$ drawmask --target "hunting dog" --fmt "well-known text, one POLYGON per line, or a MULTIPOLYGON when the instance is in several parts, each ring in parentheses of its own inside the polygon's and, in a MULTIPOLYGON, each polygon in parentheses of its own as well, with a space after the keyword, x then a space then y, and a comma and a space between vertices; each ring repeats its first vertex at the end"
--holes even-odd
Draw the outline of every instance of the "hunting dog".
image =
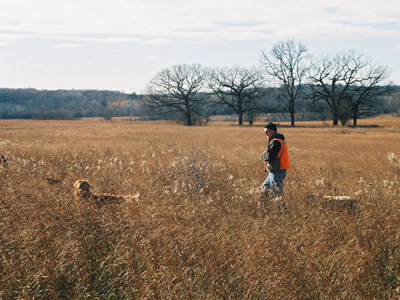
POLYGON ((322 208, 323 207, 329 208, 338 211, 346 211, 353 214, 359 211, 360 201, 349 196, 323 196, 316 194, 308 194, 307 197, 308 203, 314 205, 318 203, 322 204, 322 208))
POLYGON ((137 201, 139 197, 139 193, 133 196, 129 195, 121 196, 123 195, 117 195, 102 193, 93 193, 90 189, 90 185, 88 181, 80 179, 82 180, 77 180, 74 184, 74 192, 75 200, 79 201, 80 200, 86 200, 93 201, 98 207, 102 207, 107 204, 115 204, 125 202, 131 202, 135 199, 137 201))

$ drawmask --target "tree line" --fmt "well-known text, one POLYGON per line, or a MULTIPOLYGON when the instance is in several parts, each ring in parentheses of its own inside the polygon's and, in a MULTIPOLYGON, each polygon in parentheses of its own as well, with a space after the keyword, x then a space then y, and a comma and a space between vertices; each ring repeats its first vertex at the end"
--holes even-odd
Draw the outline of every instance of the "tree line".
POLYGON ((151 80, 148 86, 146 95, 143 99, 143 104, 156 114, 164 114, 175 113, 180 115, 185 125, 190 126, 195 124, 197 118, 202 115, 202 108, 207 98, 205 94, 212 94, 208 100, 213 104, 227 106, 237 114, 239 126, 243 124, 243 118, 247 117, 251 123, 257 115, 282 109, 282 102, 284 108, 290 115, 291 126, 295 126, 296 102, 300 99, 307 99, 313 108, 322 102, 329 109, 333 125, 338 125, 339 120, 343 125, 351 118, 355 127, 360 117, 374 114, 382 104, 383 99, 396 91, 395 87, 386 81, 389 75, 388 69, 361 53, 349 50, 332 56, 322 55, 315 57, 309 54, 305 44, 290 40, 277 43, 270 52, 264 51, 261 54, 259 67, 247 68, 237 66, 231 67, 205 68, 198 64, 173 66, 162 70, 151 80), (274 105, 277 99, 280 105, 274 105))
POLYGON ((28 89, 10 89, 4 88, 0 90, 0 118, 5 119, 73 119, 85 117, 99 117, 110 118, 114 116, 120 116, 133 115, 141 109, 138 104, 133 101, 139 97, 137 94, 128 94, 120 92, 103 90, 38 90, 30 88, 28 89))
POLYGON ((29 89, 0 89, 0 118, 61 119, 70 119, 99 116, 108 119, 118 116, 127 116, 145 119, 167 119, 179 121, 188 126, 199 124, 212 115, 227 115, 236 114, 239 126, 246 122, 252 125, 259 116, 272 116, 279 121, 290 121, 293 127, 296 120, 312 120, 331 119, 334 125, 345 124, 351 119, 355 127, 359 118, 384 113, 393 113, 400 116, 400 88, 387 82, 389 74, 388 69, 363 54, 351 50, 330 56, 326 55, 314 56, 308 53, 308 49, 303 43, 290 40, 277 43, 270 51, 260 51, 260 66, 248 68, 238 66, 209 68, 196 64, 177 65, 161 70, 149 82, 143 95, 125 93, 114 91, 88 90, 61 90, 53 91, 29 89))
MULTIPOLYGON (((148 120, 168 119, 185 123, 181 113, 175 112, 166 113, 167 109, 162 109, 164 113, 160 113, 161 108, 158 108, 157 112, 143 104, 146 95, 129 94, 115 91, 81 90, 58 90, 14 89, 0 88, 0 119, 48 119, 71 120, 86 117, 101 117, 108 120, 114 117, 127 117, 127 119, 148 120)), ((243 122, 253 124, 258 117, 268 117, 274 121, 290 121, 290 115, 285 104, 282 100, 281 88, 266 88, 264 92, 269 97, 260 98, 259 102, 265 101, 265 112, 255 111, 251 109, 244 111, 243 122)), ((226 120, 232 120, 231 115, 238 113, 228 105, 222 105, 214 104, 217 96, 211 93, 203 93, 204 102, 196 111, 193 118, 193 124, 197 124, 213 115, 227 115, 226 120)), ((313 104, 307 98, 301 97, 296 101, 296 119, 300 121, 313 120, 327 120, 331 118, 328 106, 322 102, 313 104)), ((387 113, 393 113, 400 117, 400 87, 396 87, 394 93, 378 100, 379 105, 372 111, 371 115, 387 113)), ((305 86, 301 88, 306 91, 309 87, 305 86)))

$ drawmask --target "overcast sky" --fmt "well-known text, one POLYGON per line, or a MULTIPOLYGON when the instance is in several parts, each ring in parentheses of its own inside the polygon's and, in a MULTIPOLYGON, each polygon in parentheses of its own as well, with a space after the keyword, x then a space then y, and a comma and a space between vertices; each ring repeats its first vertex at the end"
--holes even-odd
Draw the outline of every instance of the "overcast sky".
POLYGON ((335 54, 345 50, 354 50, 364 53, 390 69, 392 82, 400 85, 400 0, 250 0, 35 0, 0 0, 0 87, 15 88, 56 89, 105 89, 141 93, 151 78, 164 68, 179 64, 199 63, 205 66, 258 66, 261 52, 270 50, 276 42, 292 39, 305 43, 312 54, 335 54))

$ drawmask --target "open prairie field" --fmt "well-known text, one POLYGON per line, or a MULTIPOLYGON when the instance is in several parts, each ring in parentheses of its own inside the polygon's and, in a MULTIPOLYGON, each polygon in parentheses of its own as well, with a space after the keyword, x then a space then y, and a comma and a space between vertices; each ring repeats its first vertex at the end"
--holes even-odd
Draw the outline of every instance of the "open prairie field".
POLYGON ((400 120, 388 117, 360 121, 361 128, 340 127, 334 128, 322 123, 298 123, 296 129, 284 126, 277 129, 286 136, 292 165, 285 182, 286 211, 280 210, 260 195, 259 188, 266 176, 260 156, 266 146, 266 138, 260 123, 252 127, 239 127, 232 123, 211 122, 205 127, 185 127, 166 122, 146 122, 108 121, 92 119, 76 121, 46 121, 0 120, 0 154, 5 155, 0 164, 0 299, 347 299, 400 299, 400 136, 400 120), (78 179, 88 179, 93 192, 137 196, 132 200, 100 207, 90 200, 74 200, 73 184, 78 179), (327 207, 309 199, 310 195, 347 195, 359 200, 359 208, 353 213, 327 207))

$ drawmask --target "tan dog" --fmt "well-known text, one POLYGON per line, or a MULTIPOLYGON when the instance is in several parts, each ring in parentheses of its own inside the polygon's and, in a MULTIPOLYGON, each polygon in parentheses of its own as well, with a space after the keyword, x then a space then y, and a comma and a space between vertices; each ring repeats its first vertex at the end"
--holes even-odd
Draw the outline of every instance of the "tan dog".
POLYGON ((333 209, 339 211, 346 211, 350 213, 354 213, 359 211, 360 201, 357 199, 353 198, 349 196, 324 196, 317 194, 308 194, 307 197, 308 203, 311 204, 315 205, 316 204, 321 203, 323 207, 325 207, 333 209))
POLYGON ((130 202, 133 200, 137 201, 139 197, 139 192, 134 196, 129 195, 125 196, 109 194, 103 194, 105 193, 100 194, 94 193, 90 190, 90 185, 87 180, 77 180, 74 184, 74 195, 76 200, 92 200, 98 207, 102 207, 103 205, 108 204, 126 202, 130 202))

